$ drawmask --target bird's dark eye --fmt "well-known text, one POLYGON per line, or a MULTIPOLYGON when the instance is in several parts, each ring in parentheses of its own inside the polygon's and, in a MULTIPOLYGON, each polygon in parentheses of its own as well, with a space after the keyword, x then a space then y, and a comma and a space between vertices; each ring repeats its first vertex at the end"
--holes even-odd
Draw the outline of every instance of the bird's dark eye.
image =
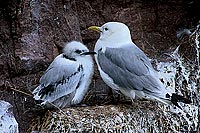
POLYGON ((105 31, 109 30, 107 29, 109 28, 104 28, 105 31))
POLYGON ((80 54, 81 52, 81 50, 75 50, 75 53, 80 54))

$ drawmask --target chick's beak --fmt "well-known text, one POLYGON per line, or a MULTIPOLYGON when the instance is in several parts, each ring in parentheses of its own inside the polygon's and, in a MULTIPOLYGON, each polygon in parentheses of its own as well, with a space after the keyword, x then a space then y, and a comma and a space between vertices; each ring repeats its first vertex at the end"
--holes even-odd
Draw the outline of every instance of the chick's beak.
POLYGON ((93 30, 99 33, 100 31, 101 33, 100 27, 96 26, 91 26, 87 29, 92 30, 93 30))
POLYGON ((81 53, 81 55, 92 55, 97 54, 97 53, 93 51, 91 51, 87 52, 81 53))

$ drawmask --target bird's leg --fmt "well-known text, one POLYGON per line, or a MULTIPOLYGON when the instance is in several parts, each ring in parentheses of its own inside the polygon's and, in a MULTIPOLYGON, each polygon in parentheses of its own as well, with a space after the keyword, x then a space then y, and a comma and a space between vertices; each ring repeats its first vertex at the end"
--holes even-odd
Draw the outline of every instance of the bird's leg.
POLYGON ((121 92, 117 90, 114 90, 110 88, 109 94, 107 95, 111 96, 111 102, 114 104, 118 104, 120 100, 120 94, 121 92), (115 98, 114 94, 115 96, 116 94, 116 100, 115 98))

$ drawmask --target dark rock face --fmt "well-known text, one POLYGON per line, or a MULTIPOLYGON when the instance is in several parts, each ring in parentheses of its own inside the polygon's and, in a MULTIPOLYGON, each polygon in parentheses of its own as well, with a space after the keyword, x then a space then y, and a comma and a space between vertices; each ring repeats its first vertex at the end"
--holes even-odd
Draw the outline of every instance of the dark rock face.
MULTIPOLYGON (((175 47, 177 43, 176 32, 179 27, 190 26, 197 20, 198 16, 189 17, 191 8, 186 5, 191 1, 186 2, 181 0, 175 1, 171 1, 155 0, 150 2, 145 0, 134 1, 128 0, 123 1, 121 0, 114 1, 108 0, 107 1, 101 0, 97 1, 85 0, 76 1, 72 0, 31 1, 27 0, 22 1, 9 0, 2 3, 0 7, 0 89, 1 91, 0 98, 10 102, 14 107, 14 112, 19 123, 20 132, 25 132, 29 125, 30 120, 34 115, 30 110, 34 104, 31 96, 12 90, 16 89, 30 94, 29 90, 33 88, 39 83, 39 79, 48 66, 51 61, 61 52, 64 42, 74 40, 78 40, 84 42, 92 50, 99 35, 86 29, 92 25, 101 25, 109 21, 118 21, 126 23, 130 28, 132 36, 134 42, 151 57, 155 57, 165 51, 175 47), (189 21, 193 19, 193 23, 189 21)), ((91 88, 102 91, 107 97, 108 95, 109 88, 104 84, 96 71, 91 88)), ((92 105, 92 103, 86 100, 91 98, 86 98, 85 102, 92 105)), ((182 46, 183 49, 189 46, 182 46)), ((102 103, 97 100, 97 103, 102 104, 102 103)), ((99 100, 103 99, 100 95, 99 100)), ((197 7, 198 3, 197 4, 192 6, 197 7)))

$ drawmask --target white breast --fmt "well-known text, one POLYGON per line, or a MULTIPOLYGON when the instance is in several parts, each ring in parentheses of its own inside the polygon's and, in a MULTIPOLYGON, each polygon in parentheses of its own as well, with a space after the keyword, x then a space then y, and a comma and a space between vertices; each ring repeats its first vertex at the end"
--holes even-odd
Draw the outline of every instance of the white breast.
POLYGON ((84 59, 84 60, 80 58, 80 59, 77 60, 81 63, 79 64, 82 64, 84 72, 83 71, 83 75, 81 79, 82 80, 79 86, 76 91, 75 96, 73 98, 71 103, 74 104, 80 103, 81 102, 85 95, 88 90, 89 86, 90 85, 94 69, 93 71, 93 61, 91 57, 89 55, 88 57, 84 59))

